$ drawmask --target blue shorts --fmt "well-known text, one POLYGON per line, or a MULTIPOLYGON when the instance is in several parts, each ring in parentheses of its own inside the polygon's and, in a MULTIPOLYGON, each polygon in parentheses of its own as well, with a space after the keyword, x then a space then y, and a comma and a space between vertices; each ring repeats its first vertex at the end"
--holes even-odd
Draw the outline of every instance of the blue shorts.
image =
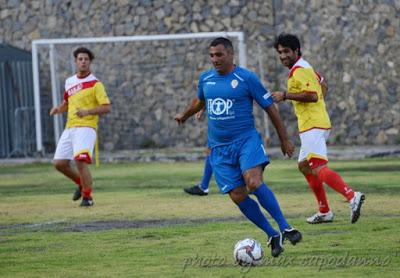
POLYGON ((212 148, 210 155, 210 163, 211 163, 217 184, 221 193, 225 194, 235 188, 246 185, 242 174, 246 171, 260 165, 264 168, 265 166, 269 164, 269 159, 262 142, 260 134, 256 133, 249 137, 239 140, 227 145, 219 146, 212 148))

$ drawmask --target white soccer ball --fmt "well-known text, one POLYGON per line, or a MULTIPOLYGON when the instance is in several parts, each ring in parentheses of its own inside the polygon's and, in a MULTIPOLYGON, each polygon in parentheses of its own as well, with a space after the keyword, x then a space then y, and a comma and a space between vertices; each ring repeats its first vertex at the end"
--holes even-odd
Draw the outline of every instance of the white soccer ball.
POLYGON ((256 240, 250 238, 246 238, 237 242, 234 248, 234 252, 233 253, 235 261, 240 265, 258 265, 262 263, 263 255, 264 257, 264 252, 262 248, 260 243, 256 240))

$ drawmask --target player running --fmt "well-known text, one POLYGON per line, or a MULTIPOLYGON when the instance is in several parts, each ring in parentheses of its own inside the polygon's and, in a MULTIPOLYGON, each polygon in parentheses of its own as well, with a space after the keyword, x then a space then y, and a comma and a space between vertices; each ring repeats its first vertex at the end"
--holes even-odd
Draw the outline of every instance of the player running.
POLYGON ((201 74, 199 79, 197 96, 183 113, 178 113, 174 119, 181 125, 190 117, 206 106, 208 121, 208 144, 211 149, 210 160, 218 187, 223 194, 227 193, 245 216, 268 235, 272 256, 277 257, 283 250, 282 241, 285 237, 293 244, 298 243, 302 237, 300 232, 290 226, 283 215, 275 195, 263 181, 263 171, 269 160, 260 135, 255 128, 253 113, 253 102, 255 101, 267 112, 279 135, 283 154, 291 157, 294 151, 294 144, 288 140, 286 129, 273 102, 271 95, 263 86, 257 76, 252 72, 246 69, 235 65, 233 61, 234 53, 231 41, 221 37, 213 40, 209 47, 209 55, 214 68, 201 74), (279 225, 279 231, 274 229, 260 209, 259 204, 266 210, 279 225), (258 202, 249 196, 249 193, 254 194, 258 202))
POLYGON ((305 220, 311 224, 329 222, 333 221, 334 216, 329 206, 323 184, 325 183, 338 192, 343 195, 350 204, 350 220, 353 224, 359 219, 361 207, 366 196, 360 192, 356 192, 345 183, 339 174, 329 168, 327 164, 328 162, 326 141, 329 135, 331 127, 330 119, 325 106, 324 97, 321 86, 321 77, 316 73, 308 62, 302 58, 299 39, 295 35, 287 34, 280 34, 275 41, 274 46, 283 65, 289 68, 287 87, 287 92, 279 91, 271 93, 276 103, 287 100, 291 100, 298 120, 298 126, 300 134, 301 146, 298 161, 298 167, 305 177, 318 202, 319 208, 318 212, 305 220))

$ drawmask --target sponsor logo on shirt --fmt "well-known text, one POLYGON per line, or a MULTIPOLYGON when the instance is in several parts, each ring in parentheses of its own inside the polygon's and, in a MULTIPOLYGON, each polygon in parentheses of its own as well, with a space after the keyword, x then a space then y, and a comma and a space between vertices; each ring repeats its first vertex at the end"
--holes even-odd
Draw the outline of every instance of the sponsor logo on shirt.
POLYGON ((218 98, 214 99, 208 99, 208 112, 210 116, 213 115, 217 116, 224 115, 228 115, 232 114, 233 111, 229 110, 231 109, 233 105, 233 101, 231 99, 227 99, 218 98))
POLYGON ((67 90, 67 92, 68 96, 69 96, 73 95, 81 90, 82 90, 83 86, 81 82, 80 84, 78 84, 74 86, 67 90))
POLYGON ((205 83, 208 85, 214 85, 217 83, 215 82, 209 81, 205 83))

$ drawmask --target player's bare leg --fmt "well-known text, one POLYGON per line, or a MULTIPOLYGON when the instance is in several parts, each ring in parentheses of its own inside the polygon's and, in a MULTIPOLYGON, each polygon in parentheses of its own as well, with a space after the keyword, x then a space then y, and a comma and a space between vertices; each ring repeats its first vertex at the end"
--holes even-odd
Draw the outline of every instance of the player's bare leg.
POLYGON ((71 167, 70 162, 72 161, 68 160, 53 160, 53 164, 56 169, 67 177, 74 181, 75 181, 80 177, 77 171, 71 167))
POLYGON ((74 181, 75 183, 78 187, 74 193, 72 199, 75 201, 80 199, 81 195, 81 191, 82 189, 80 176, 78 172, 72 167, 71 166, 71 161, 69 160, 53 160, 53 164, 56 169, 67 177, 74 181))
POLYGON ((91 194, 92 190, 92 176, 90 172, 88 164, 86 162, 76 160, 76 164, 79 174, 81 178, 82 191, 83 197, 82 201, 81 206, 92 206, 93 202, 91 194))

